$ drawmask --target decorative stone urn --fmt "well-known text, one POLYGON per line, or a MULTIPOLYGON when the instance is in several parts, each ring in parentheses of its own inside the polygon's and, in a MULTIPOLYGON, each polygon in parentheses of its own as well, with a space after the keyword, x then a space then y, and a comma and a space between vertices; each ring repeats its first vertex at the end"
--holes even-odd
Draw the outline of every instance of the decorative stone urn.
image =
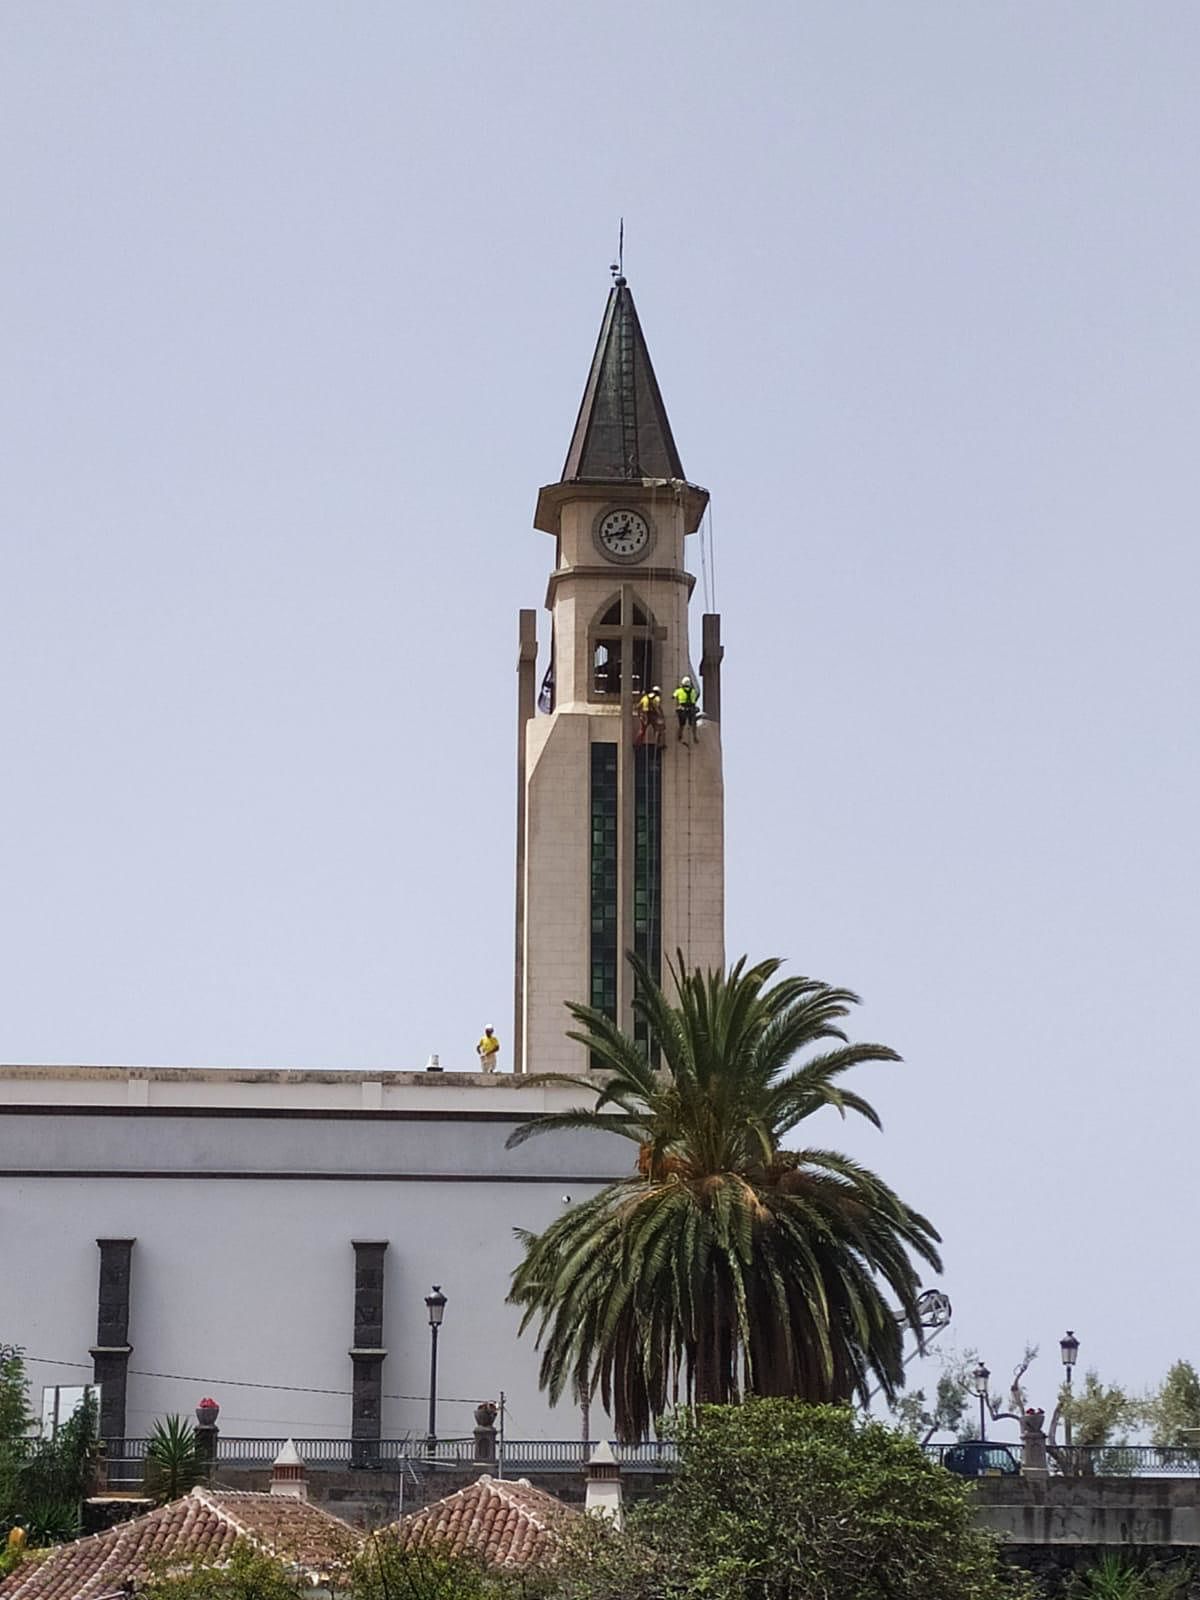
POLYGON ((211 1428, 216 1425, 220 1409, 219 1405, 215 1400, 206 1397, 201 1400, 195 1409, 195 1413, 198 1425, 203 1428, 211 1428))

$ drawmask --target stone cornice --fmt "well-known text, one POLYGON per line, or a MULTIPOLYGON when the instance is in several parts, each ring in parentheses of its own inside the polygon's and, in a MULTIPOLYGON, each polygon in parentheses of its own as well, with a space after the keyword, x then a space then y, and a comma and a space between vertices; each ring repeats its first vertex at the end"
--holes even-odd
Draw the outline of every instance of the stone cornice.
POLYGON ((683 480, 610 478, 559 482, 544 486, 539 491, 534 518, 534 528, 557 537, 561 531, 562 508, 571 501, 618 501, 629 504, 651 493, 658 495, 677 491, 683 507, 685 535, 697 531, 710 496, 706 489, 683 480))
POLYGON ((696 582, 694 575, 676 568, 652 566, 629 566, 618 569, 612 566, 588 564, 558 568, 552 573, 548 581, 545 604, 548 609, 552 606, 557 588, 567 580, 601 578, 611 584, 636 583, 647 585, 658 583, 671 583, 685 586, 690 597, 696 582))

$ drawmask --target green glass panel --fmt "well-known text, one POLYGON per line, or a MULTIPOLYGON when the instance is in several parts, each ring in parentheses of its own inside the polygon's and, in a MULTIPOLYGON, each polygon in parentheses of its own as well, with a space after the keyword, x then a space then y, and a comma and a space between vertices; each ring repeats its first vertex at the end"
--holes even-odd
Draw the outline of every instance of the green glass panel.
POLYGON ((616 974, 617 936, 616 919, 617 879, 617 748, 615 743, 596 743, 591 746, 590 796, 591 808, 591 1005, 615 1020, 616 1012, 616 974))

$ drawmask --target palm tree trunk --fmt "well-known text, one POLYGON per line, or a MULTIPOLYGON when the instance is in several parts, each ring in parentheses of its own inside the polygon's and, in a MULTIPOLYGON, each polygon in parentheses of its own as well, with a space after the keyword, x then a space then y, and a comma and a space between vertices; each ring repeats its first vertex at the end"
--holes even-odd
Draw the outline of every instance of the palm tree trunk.
POLYGON ((718 1278, 713 1284, 710 1298, 711 1314, 700 1329, 696 1349, 695 1372, 695 1404, 728 1404, 735 1397, 737 1388, 734 1370, 735 1345, 729 1295, 718 1278))

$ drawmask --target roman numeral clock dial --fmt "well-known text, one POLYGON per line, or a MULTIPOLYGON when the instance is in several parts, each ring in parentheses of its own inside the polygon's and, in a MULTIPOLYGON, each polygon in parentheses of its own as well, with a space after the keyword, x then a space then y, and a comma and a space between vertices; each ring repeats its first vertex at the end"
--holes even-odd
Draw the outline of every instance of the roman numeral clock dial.
POLYGON ((600 520, 596 530, 597 541, 603 553, 612 559, 627 561, 637 560, 648 551, 650 540, 650 527, 648 521, 637 511, 626 508, 616 508, 606 513, 600 520))

